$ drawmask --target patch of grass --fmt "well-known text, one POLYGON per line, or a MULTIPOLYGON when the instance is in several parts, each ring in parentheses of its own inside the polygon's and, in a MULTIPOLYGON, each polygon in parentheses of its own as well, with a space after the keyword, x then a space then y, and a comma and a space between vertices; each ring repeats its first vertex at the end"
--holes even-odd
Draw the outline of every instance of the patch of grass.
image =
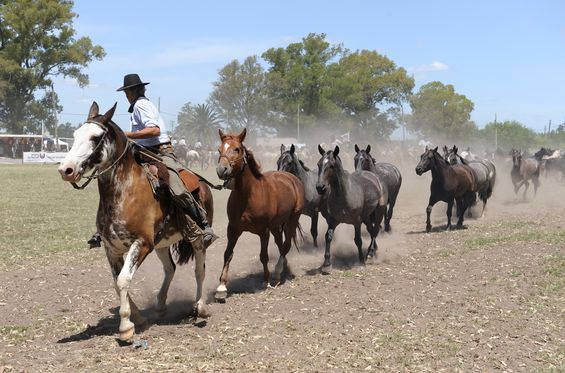
POLYGON ((544 277, 536 283, 537 287, 541 290, 542 294, 546 295, 553 294, 557 294, 563 292, 565 288, 565 255, 561 254, 555 254, 550 256, 546 263, 546 266, 543 271, 544 277))
POLYGON ((495 236, 487 236, 474 238, 465 240, 465 245, 470 248, 476 248, 485 246, 489 246, 506 243, 523 242, 541 242, 553 244, 565 244, 565 230, 536 230, 530 229, 524 231, 506 234, 502 233, 495 236))
POLYGON ((21 343, 27 339, 28 331, 28 326, 4 326, 0 328, 0 338, 5 341, 13 343, 21 343))
POLYGON ((0 269, 16 265, 23 265, 27 260, 45 257, 55 253, 85 249, 87 240, 95 230, 95 220, 98 201, 98 194, 95 182, 85 190, 77 191, 59 178, 56 165, 0 165, 0 174, 4 191, 1 198, 0 221, 3 231, 0 237, 0 269))

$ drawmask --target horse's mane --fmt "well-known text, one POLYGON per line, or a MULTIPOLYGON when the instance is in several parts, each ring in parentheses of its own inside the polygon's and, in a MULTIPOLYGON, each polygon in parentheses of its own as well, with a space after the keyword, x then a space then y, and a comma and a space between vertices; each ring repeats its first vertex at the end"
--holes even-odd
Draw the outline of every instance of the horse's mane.
POLYGON ((253 175, 254 176, 258 179, 262 178, 264 176, 263 175, 261 171, 261 167, 255 158, 253 152, 244 146, 243 147, 244 150, 247 155, 247 163, 253 175))
POLYGON ((305 171, 310 171, 310 169, 306 166, 302 160, 298 159, 298 161, 305 171))

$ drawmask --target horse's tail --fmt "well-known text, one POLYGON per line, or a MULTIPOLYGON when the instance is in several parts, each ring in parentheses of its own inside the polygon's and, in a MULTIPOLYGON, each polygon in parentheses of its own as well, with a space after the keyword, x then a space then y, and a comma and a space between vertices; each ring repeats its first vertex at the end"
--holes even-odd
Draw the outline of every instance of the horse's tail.
POLYGON ((177 243, 171 246, 176 252, 178 258, 176 263, 180 265, 188 263, 194 257, 194 250, 192 245, 188 240, 183 239, 177 243))
POLYGON ((292 237, 292 241, 298 252, 299 251, 300 251, 297 237, 300 236, 300 245, 302 245, 304 241, 304 232, 302 228, 300 223, 298 222, 294 236, 292 237))

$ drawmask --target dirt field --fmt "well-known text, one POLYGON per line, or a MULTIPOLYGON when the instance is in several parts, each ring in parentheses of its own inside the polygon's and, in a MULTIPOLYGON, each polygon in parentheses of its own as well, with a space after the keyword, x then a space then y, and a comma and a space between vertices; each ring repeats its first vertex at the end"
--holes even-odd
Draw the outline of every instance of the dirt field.
MULTIPOLYGON (((334 273, 326 277, 319 273, 324 250, 311 247, 309 218, 301 220, 306 240, 300 251, 292 250, 289 258, 292 274, 285 283, 274 289, 263 289, 258 238, 244 234, 236 247, 228 285, 231 295, 225 304, 213 303, 212 291, 216 287, 223 260, 224 236, 208 250, 206 288, 213 315, 207 320, 190 321, 186 317, 194 299, 195 284, 192 265, 178 267, 169 296, 169 311, 165 319, 157 319, 154 310, 156 294, 162 279, 162 270, 155 255, 150 256, 135 275, 131 293, 151 322, 148 328, 135 336, 134 345, 121 345, 116 339, 119 320, 117 313, 118 302, 103 250, 87 250, 84 243, 93 224, 97 198, 95 189, 86 192, 84 221, 56 215, 52 236, 60 235, 72 243, 70 249, 49 248, 54 238, 41 245, 49 254, 34 251, 15 257, 8 254, 15 249, 4 240, 0 249, 3 262, 0 284, 0 372, 23 371, 261 371, 274 372, 304 371, 509 372, 565 372, 565 218, 565 185, 544 178, 537 198, 526 202, 515 198, 509 179, 509 171, 499 164, 497 185, 484 218, 466 220, 467 229, 445 232, 445 204, 434 207, 433 233, 423 233, 431 175, 415 176, 414 164, 403 168, 404 181, 392 222, 393 233, 380 235, 377 264, 359 267, 351 226, 338 226, 333 246, 334 273)), ((14 211, 4 212, 3 223, 12 222, 11 233, 46 239, 39 223, 17 223, 18 209, 8 204, 14 211)), ((215 230, 225 236, 225 203, 228 191, 214 192, 216 204, 215 230)), ((61 204, 78 193, 57 178, 54 167, 49 168, 52 179, 40 181, 61 189, 57 198, 61 204)), ((1 165, 0 175, 4 181, 13 171, 27 173, 25 165, 1 165)), ((36 199, 42 195, 19 199, 19 208, 26 209, 36 199)), ((10 200, 14 188, 2 191, 3 202, 10 200)), ((278 257, 271 239, 271 267, 278 257)), ((319 226, 323 243, 324 223, 319 226)))

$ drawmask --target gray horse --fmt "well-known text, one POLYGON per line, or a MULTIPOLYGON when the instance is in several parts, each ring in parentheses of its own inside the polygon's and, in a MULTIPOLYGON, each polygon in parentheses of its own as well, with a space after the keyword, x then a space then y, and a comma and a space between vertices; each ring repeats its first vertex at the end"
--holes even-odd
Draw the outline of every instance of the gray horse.
POLYGON ((393 211, 396 201, 402 182, 402 177, 398 168, 390 163, 379 162, 377 163, 370 153, 371 148, 368 144, 365 150, 360 149, 355 143, 355 148, 356 154, 354 158, 355 169, 371 171, 377 175, 388 192, 387 211, 384 220, 384 228, 385 232, 390 232, 391 230, 390 222, 393 215, 393 211))
POLYGON ((534 183, 534 198, 537 194, 537 190, 540 184, 539 178, 540 174, 540 164, 535 158, 528 158, 524 159, 521 150, 512 149, 513 166, 511 172, 511 179, 514 186, 515 192, 517 194, 521 186, 526 185, 523 194, 523 198, 526 199, 526 193, 529 187, 529 179, 534 183))
POLYGON ((287 150, 285 146, 281 144, 281 154, 277 161, 277 171, 286 171, 298 177, 304 185, 305 195, 305 203, 302 214, 309 216, 311 219, 311 230, 310 230, 313 240, 313 245, 317 247, 317 241, 318 231, 317 227, 320 208, 320 201, 322 200, 322 196, 316 191, 316 184, 318 180, 318 174, 316 170, 311 170, 298 158, 294 144, 287 150))
POLYGON ((326 195, 326 207, 320 209, 328 224, 328 229, 325 237, 326 243, 322 273, 329 274, 331 270, 331 256, 330 249, 333 233, 338 224, 343 223, 354 225, 355 231, 354 241, 357 247, 360 262, 364 264, 366 259, 372 259, 378 249, 376 239, 382 221, 386 212, 386 206, 388 198, 387 191, 375 174, 368 171, 356 171, 351 174, 344 170, 341 160, 338 156, 340 150, 338 145, 333 151, 325 151, 319 144, 318 149, 322 157, 318 163, 318 181, 315 189, 322 195, 326 195), (371 237, 371 242, 368 247, 366 257, 362 252, 361 227, 364 223, 371 237))
MULTIPOLYGON (((457 146, 453 146, 450 150, 445 145, 443 149, 444 153, 444 158, 450 165, 461 164, 465 164, 471 167, 475 173, 476 179, 476 187, 477 193, 483 204, 481 217, 483 217, 487 202, 487 201, 491 196, 494 188, 496 177, 496 168, 494 164, 487 159, 479 160, 474 160, 468 161, 458 154, 458 150, 457 146)), ((468 216, 472 216, 470 207, 468 211, 468 216)))

